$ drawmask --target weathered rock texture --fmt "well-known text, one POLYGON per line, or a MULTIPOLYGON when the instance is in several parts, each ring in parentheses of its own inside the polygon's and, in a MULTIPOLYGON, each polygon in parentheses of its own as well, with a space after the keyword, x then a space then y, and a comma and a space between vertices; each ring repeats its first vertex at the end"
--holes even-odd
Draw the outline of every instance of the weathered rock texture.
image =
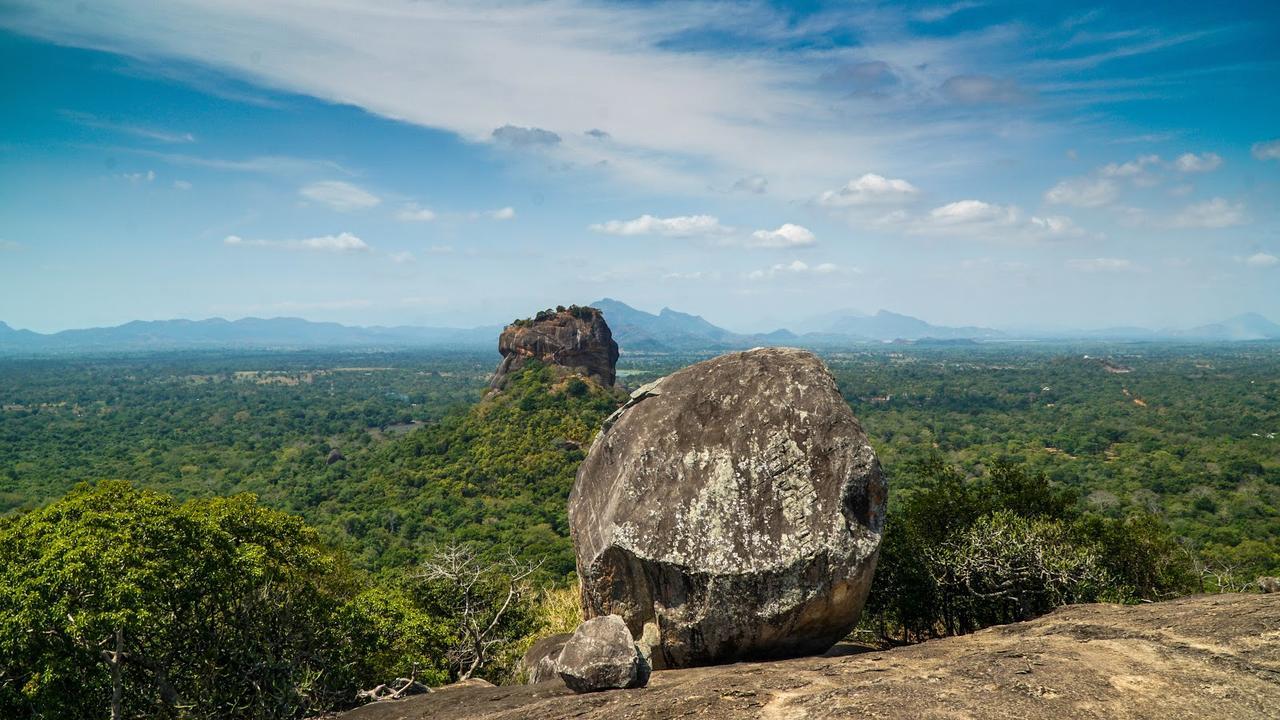
POLYGON ((576 630, 560 652, 555 662, 557 672, 568 688, 580 693, 642 687, 648 683, 650 676, 649 662, 634 641, 625 623, 617 615, 607 615, 584 621, 576 630))
POLYGON ((534 684, 558 677, 555 664, 561 651, 572 635, 568 633, 561 633, 547 636, 536 641, 522 657, 520 667, 527 683, 534 684))
POLYGON ((823 652, 846 634, 857 621, 872 579, 883 523, 887 488, 871 446, 824 364, 810 352, 775 347, 730 354, 688 367, 638 390, 631 401, 606 422, 579 471, 568 505, 586 617, 619 614, 636 637, 651 643, 655 669, 823 652))
POLYGON ((615 367, 620 352, 600 311, 593 308, 574 306, 567 309, 541 311, 534 319, 518 321, 506 327, 499 337, 499 351, 503 358, 494 375, 491 386, 498 390, 505 385, 508 376, 534 359, 590 378, 604 387, 611 387, 615 381, 615 367))
POLYGON ((1086 605, 1065 608, 1037 620, 985 630, 970 635, 880 652, 861 652, 842 644, 823 657, 657 672, 646 689, 575 696, 559 682, 536 685, 462 690, 370 705, 350 713, 349 720, 507 720, 670 720, 693 717, 703 720, 822 720, 837 718, 1012 720, 1020 717, 1047 720, 1159 720, 1275 720, 1280 703, 1280 604, 1273 595, 1218 595, 1138 606, 1086 605))

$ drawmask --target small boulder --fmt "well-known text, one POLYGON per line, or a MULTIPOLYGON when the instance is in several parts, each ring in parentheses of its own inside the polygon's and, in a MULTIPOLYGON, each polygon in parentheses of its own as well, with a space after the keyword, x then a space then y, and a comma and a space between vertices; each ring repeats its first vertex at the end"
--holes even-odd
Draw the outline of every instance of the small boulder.
POLYGON ((554 679, 558 675, 556 662, 561 651, 572 635, 568 633, 558 633, 537 640, 523 656, 520 664, 527 684, 534 684, 554 679))
POLYGON ((327 465, 331 465, 340 461, 345 460, 345 457, 338 448, 333 448, 327 456, 326 463, 327 465))
POLYGON ((613 689, 638 688, 647 685, 650 675, 650 667, 644 654, 634 641, 624 621, 618 615, 605 615, 583 622, 576 630, 560 652, 556 664, 559 675, 571 690, 581 693, 613 689))
POLYGON ((1261 593, 1265 594, 1280 593, 1280 577, 1259 576, 1256 581, 1261 593))

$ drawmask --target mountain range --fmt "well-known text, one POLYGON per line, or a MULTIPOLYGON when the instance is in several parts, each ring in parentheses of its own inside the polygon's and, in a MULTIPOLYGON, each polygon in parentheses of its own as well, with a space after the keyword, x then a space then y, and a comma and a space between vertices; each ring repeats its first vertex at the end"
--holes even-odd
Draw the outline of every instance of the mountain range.
MULTIPOLYGON (((852 310, 833 310, 795 321, 793 329, 780 329, 767 333, 737 333, 715 325, 699 316, 664 308, 656 314, 641 311, 615 299, 605 298, 589 304, 601 310, 623 352, 718 351, 769 345, 795 345, 824 348, 895 341, 951 343, 1033 339, 1240 341, 1280 339, 1280 326, 1257 313, 1247 313, 1216 323, 1184 329, 1153 330, 1134 327, 1052 333, 1007 333, 989 328, 938 326, 914 317, 883 310, 871 315, 852 310)), ((331 322, 314 322, 296 318, 246 318, 232 321, 216 317, 204 320, 135 321, 112 327, 77 329, 48 334, 13 328, 0 321, 0 355, 90 352, 127 352, 207 348, 274 349, 337 348, 387 349, 419 347, 493 349, 502 327, 448 328, 413 326, 349 326, 331 322)))

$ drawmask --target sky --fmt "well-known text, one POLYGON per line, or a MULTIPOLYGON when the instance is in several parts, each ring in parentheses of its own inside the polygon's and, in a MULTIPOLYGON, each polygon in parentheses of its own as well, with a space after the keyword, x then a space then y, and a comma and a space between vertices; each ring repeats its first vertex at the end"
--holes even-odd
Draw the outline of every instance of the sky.
POLYGON ((612 297, 651 312, 668 305, 738 331, 765 331, 838 309, 902 312, 933 322, 1019 329, 1192 326, 1253 310, 1280 322, 1280 4, 1269 2, 1072 3, 666 2, 351 0, 4 0, 0 19, 0 321, 43 332, 144 319, 292 316, 362 325, 468 326, 503 323, 545 307, 612 297))

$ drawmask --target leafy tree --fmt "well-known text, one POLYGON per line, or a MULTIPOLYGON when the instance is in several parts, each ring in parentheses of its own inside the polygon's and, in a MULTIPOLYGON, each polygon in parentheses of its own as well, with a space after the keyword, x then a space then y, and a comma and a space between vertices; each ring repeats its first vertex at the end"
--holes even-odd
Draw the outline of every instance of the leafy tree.
POLYGON ((6 521, 0 528, 0 715, 11 717, 95 717, 110 711, 113 717, 297 718, 306 712, 351 703, 359 687, 413 656, 442 678, 442 669, 429 652, 444 645, 444 634, 401 598, 358 592, 356 578, 319 545, 316 534, 297 518, 261 507, 251 495, 184 503, 116 481, 81 487, 46 508, 6 521), (368 624, 371 617, 406 620, 397 635, 386 636, 368 624), (391 638, 369 642, 369 635, 391 638))

